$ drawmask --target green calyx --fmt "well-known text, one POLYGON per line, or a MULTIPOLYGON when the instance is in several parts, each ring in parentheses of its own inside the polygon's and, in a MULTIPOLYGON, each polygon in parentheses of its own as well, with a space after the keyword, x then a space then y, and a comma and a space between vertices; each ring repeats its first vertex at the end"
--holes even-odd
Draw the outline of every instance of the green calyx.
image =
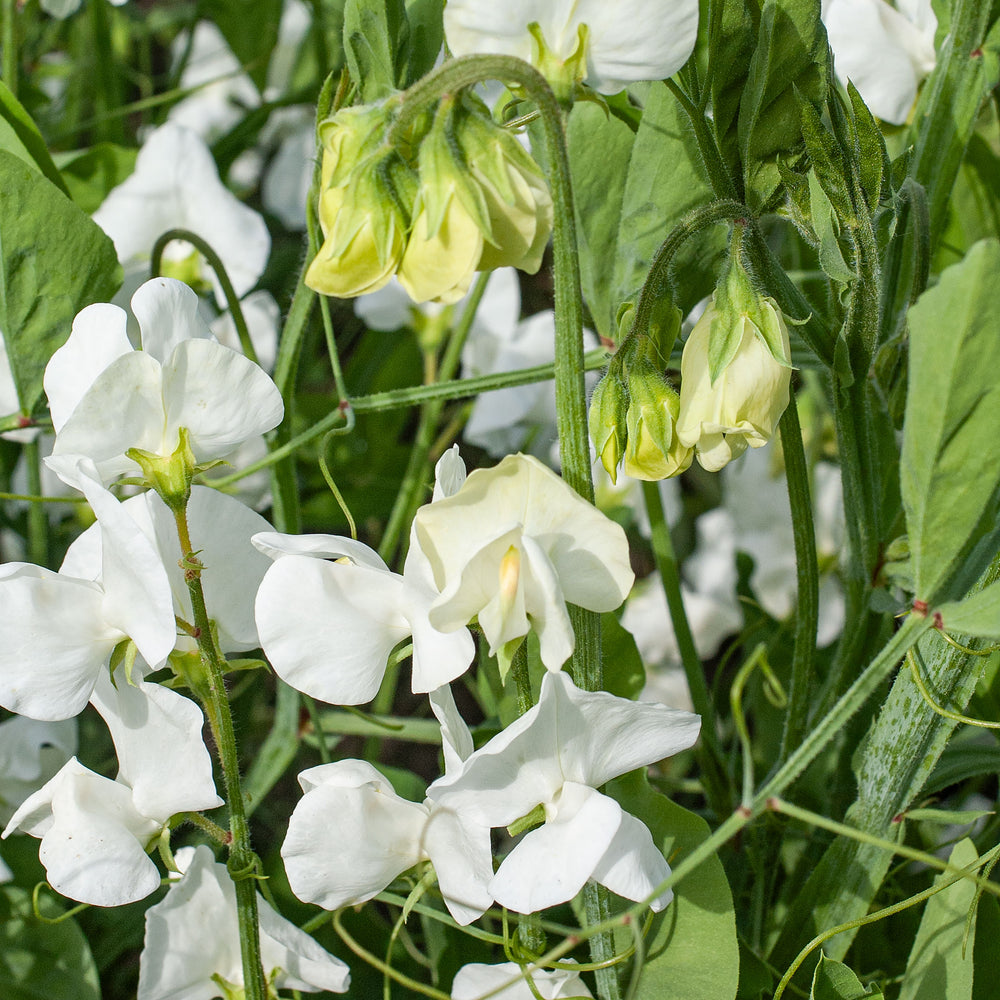
POLYGON ((125 455, 140 466, 146 484, 158 494, 170 510, 177 512, 185 509, 190 496, 192 478, 200 471, 191 448, 187 428, 178 429, 178 444, 172 454, 164 456, 136 448, 129 449, 125 455))
POLYGON ((587 54, 589 35, 589 27, 585 24, 579 25, 576 45, 571 54, 564 59, 555 55, 548 46, 538 22, 532 22, 527 26, 536 46, 536 52, 532 61, 549 83, 558 101, 566 107, 571 106, 576 96, 579 86, 587 75, 587 54))

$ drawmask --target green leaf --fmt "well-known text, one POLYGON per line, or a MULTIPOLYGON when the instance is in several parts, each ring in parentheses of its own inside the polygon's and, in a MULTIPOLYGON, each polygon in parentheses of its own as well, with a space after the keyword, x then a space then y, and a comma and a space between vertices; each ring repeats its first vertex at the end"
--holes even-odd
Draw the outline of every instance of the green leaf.
POLYGON ((833 206, 818 180, 815 171, 809 171, 810 210, 814 231, 820 242, 819 253, 820 264, 826 274, 834 280, 845 284, 856 280, 857 276, 845 261, 838 242, 839 226, 833 206))
POLYGON ((84 150, 61 154, 56 154, 69 195, 84 212, 91 213, 98 208, 111 190, 130 176, 133 171, 138 151, 111 143, 106 141, 84 150))
POLYGON ((939 761, 920 792, 921 796, 930 796, 954 784, 966 781, 970 778, 996 774, 1000 769, 1000 746, 985 746, 961 744, 956 745, 953 741, 942 753, 939 761))
MULTIPOLYGON (((30 894, 14 885, 0 887, 0 995, 6 1000, 100 1000, 101 996, 96 967, 84 935, 73 919, 66 919, 57 924, 46 924, 34 916, 30 894)), ((49 898, 42 896, 41 911, 50 919, 60 915, 62 909, 49 898)))
POLYGON ((890 171, 890 165, 885 141, 880 128, 853 83, 849 81, 847 87, 853 114, 853 121, 857 144, 856 156, 860 182, 869 210, 873 211, 883 197, 883 193, 888 194, 887 183, 890 171))
POLYGON ((635 135, 625 123, 591 103, 579 103, 574 106, 568 121, 567 136, 573 188, 583 295, 599 335, 612 339, 616 333, 615 318, 619 301, 610 261, 621 258, 618 243, 622 204, 635 135))
POLYGON ((443 18, 443 0, 407 0, 406 13, 409 26, 409 43, 406 49, 406 71, 404 85, 408 86, 429 72, 434 66, 441 50, 444 39, 443 18))
POLYGON ((780 175, 775 162, 777 157, 798 150, 802 144, 800 107, 803 100, 819 104, 826 93, 828 70, 828 45, 825 30, 820 19, 820 0, 765 0, 761 13, 757 42, 740 105, 738 128, 739 145, 743 163, 747 202, 754 213, 759 213, 771 200, 780 183, 780 175))
POLYGON ((637 698, 645 685, 646 678, 641 656, 637 648, 634 637, 622 626, 613 611, 601 615, 601 640, 602 660, 604 667, 604 689, 615 695, 633 700, 637 698))
POLYGON ((943 621, 943 628, 950 632, 985 638, 1000 639, 1000 580, 967 597, 962 601, 941 605, 938 609, 943 621))
POLYGON ((259 91, 263 92, 266 82, 270 58, 277 42, 283 0, 202 0, 200 11, 202 17, 212 21, 218 26, 234 54, 243 66, 259 91))
MULTIPOLYGON (((663 241, 688 212, 715 199, 690 125, 681 105, 664 83, 652 84, 632 150, 622 200, 616 254, 599 262, 606 271, 610 260, 614 259, 612 318, 619 302, 633 298, 644 282, 651 263, 663 241)), ((676 305, 685 313, 713 290, 717 274, 719 257, 727 245, 726 226, 714 225, 687 240, 674 257, 672 271, 676 305)))
POLYGON ((709 78, 711 82, 713 121, 718 141, 724 158, 734 175, 739 173, 739 154, 737 130, 738 112, 758 34, 760 14, 758 5, 741 0, 710 0, 708 18, 709 78))
POLYGON ((42 375, 52 353, 66 340, 77 311, 96 301, 108 301, 121 284, 121 272, 112 242, 98 226, 49 181, 10 153, 0 150, 0 189, 5 193, 0 201, 0 329, 4 337, 22 412, 31 415, 42 396, 42 375))
MULTIPOLYGON (((737 991, 739 975, 739 954, 732 897, 722 864, 717 856, 712 854, 674 888, 675 898, 655 919, 645 941, 645 963, 636 996, 637 1000, 732 1000, 737 991)), ((656 845, 675 865, 710 835, 704 820, 652 789, 642 769, 628 774, 608 784, 608 790, 624 808, 647 825, 656 845)))
POLYGON ((352 78, 359 85, 362 102, 369 103, 383 98, 393 91, 400 82, 397 61, 408 36, 408 24, 404 0, 347 0, 344 12, 344 47, 348 68, 352 78))
POLYGON ((1000 405, 1000 314, 996 305, 995 282, 1000 270, 1000 242, 988 240, 976 244, 962 262, 944 271, 938 284, 924 293, 910 311, 910 378, 907 395, 900 476, 917 597, 930 603, 962 597, 995 553, 991 538, 996 531, 1000 496, 1000 440, 995 419, 1000 405))
POLYGON ((0 81, 0 148, 17 156, 30 166, 38 170, 49 180, 65 193, 66 187, 58 169, 52 159, 45 141, 31 117, 5 84, 0 81))
POLYGON ((821 952, 819 961, 815 970, 809 1000, 862 1000, 867 997, 873 1000, 880 1000, 882 993, 878 990, 868 993, 856 975, 845 965, 833 959, 829 959, 821 952))
POLYGON ((996 946, 1000 938, 1000 904, 994 895, 984 893, 980 898, 977 913, 976 939, 973 950, 974 970, 972 1000, 991 1000, 995 997, 996 985, 1000 978, 1000 950, 996 946))
MULTIPOLYGON (((930 898, 926 903, 921 921, 909 958, 898 1000, 971 1000, 973 983, 973 949, 975 938, 975 920, 971 926, 967 943, 967 951, 963 956, 963 943, 969 911, 974 905, 977 886, 970 879, 961 879, 930 898)), ((967 838, 955 845, 949 858, 950 865, 965 867, 974 862, 978 854, 972 841, 967 838)), ((952 878, 950 873, 941 873, 935 880, 936 886, 952 878)))

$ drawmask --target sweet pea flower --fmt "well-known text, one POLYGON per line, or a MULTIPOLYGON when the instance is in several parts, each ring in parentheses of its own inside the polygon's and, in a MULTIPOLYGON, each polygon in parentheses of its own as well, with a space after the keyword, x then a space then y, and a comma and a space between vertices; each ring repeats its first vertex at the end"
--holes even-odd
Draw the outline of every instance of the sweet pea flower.
POLYGON ((561 968, 550 970, 538 969, 529 973, 512 961, 495 965, 479 964, 466 964, 456 973, 451 989, 452 1000, 477 1000, 481 997, 488 996, 497 1000, 537 1000, 538 996, 545 1000, 569 1000, 573 998, 592 997, 592 993, 583 982, 579 973, 570 969, 561 968))
MULTIPOLYGON (((433 864, 446 905, 454 918, 464 926, 481 916, 493 901, 486 887, 493 874, 490 829, 428 799, 422 804, 402 799, 376 768, 366 761, 345 760, 307 770, 298 777, 305 794, 293 812, 281 851, 290 885, 299 898, 332 910, 366 901, 388 886, 397 876, 425 860, 433 864)), ((457 709, 449 684, 430 692, 431 707, 440 724, 446 776, 457 772, 473 751, 472 736, 457 709)))
MULTIPOLYGON (((695 326, 684 345, 681 363, 680 409, 675 429, 676 437, 682 446, 695 449, 696 460, 708 471, 718 471, 749 448, 760 448, 771 438, 788 403, 791 369, 774 357, 750 317, 744 313, 735 319, 740 325, 738 346, 732 359, 713 382, 709 364, 710 331, 720 314, 714 303, 709 305, 695 326)), ((760 299, 760 308, 779 335, 785 359, 790 357, 788 330, 773 300, 760 299)))
POLYGON ((490 0, 449 0, 443 16, 447 43, 454 56, 491 53, 512 55, 534 64, 567 97, 580 80, 604 94, 614 94, 631 82, 664 79, 683 67, 694 48, 698 24, 698 0, 673 0, 666 4, 652 0, 620 0, 614 4, 592 0, 517 0, 500 6, 490 0))
POLYGON ((429 610, 430 625, 449 633, 477 617, 493 655, 519 642, 533 626, 539 636, 543 664, 556 672, 573 651, 574 639, 566 602, 594 611, 612 611, 622 603, 633 582, 625 531, 575 494, 559 477, 535 458, 519 454, 507 457, 493 469, 473 471, 457 494, 420 508, 413 522, 413 539, 425 557, 438 593, 429 610))
MULTIPOLYGON (((161 666, 174 646, 176 630, 169 580, 158 550, 121 504, 89 476, 79 474, 72 483, 84 491, 100 524, 100 549, 85 571, 75 568, 72 561, 57 573, 31 564, 15 563, 0 565, 0 589, 6 613, 0 617, 0 706, 42 721, 66 719, 78 714, 85 706, 116 645, 130 639, 146 663, 155 668, 161 666)), ((96 476, 92 463, 80 463, 96 476)))
MULTIPOLYGON (((443 633, 429 622, 429 610, 438 593, 423 553, 411 540, 402 575, 393 573, 373 549, 353 539, 326 535, 291 536, 267 531, 253 537, 255 546, 276 561, 265 574, 257 594, 255 612, 261 645, 277 674, 291 686, 325 702, 345 705, 367 703, 378 692, 392 648, 412 636, 412 688, 415 693, 429 693, 466 671, 476 651, 471 635, 463 626, 443 633)), ((454 447, 436 465, 435 501, 457 490, 465 480, 465 468, 454 447)))
POLYGON ((214 787, 211 759, 201 737, 205 719, 197 705, 172 690, 139 679, 114 685, 107 674, 98 680, 92 701, 109 726, 119 760, 119 776, 113 781, 85 768, 74 756, 44 787, 24 801, 3 832, 4 839, 18 829, 41 839, 39 854, 52 887, 69 898, 99 906, 118 906, 144 898, 160 886, 160 874, 146 850, 177 812, 209 810, 223 804, 214 787))
MULTIPOLYGON (((164 899, 147 910, 144 947, 140 957, 137 1000, 210 1000, 221 995, 222 984, 231 996, 241 995, 243 978, 235 887, 224 865, 216 863, 209 847, 202 845, 195 848, 185 847, 176 852, 175 861, 183 876, 171 884, 164 899)), ((262 962, 270 990, 288 989, 309 992, 346 992, 350 983, 349 969, 342 961, 326 952, 313 938, 279 915, 258 893, 258 912, 262 962)))
POLYGON ((140 326, 142 350, 134 350, 127 336, 126 312, 111 304, 90 305, 77 315, 68 341, 52 355, 43 378, 56 435, 53 455, 84 455, 92 458, 105 484, 122 474, 137 474, 139 465, 125 453, 133 447, 166 458, 178 449, 181 428, 185 428, 195 462, 203 463, 226 457, 245 441, 275 427, 284 415, 278 388, 260 368, 241 355, 217 343, 198 315, 198 296, 181 281, 158 277, 143 284, 132 298, 132 308, 140 326))
MULTIPOLYGON (((433 783, 428 789, 428 799, 464 818, 465 822, 504 828, 542 806, 545 823, 529 831, 501 864, 487 889, 500 904, 521 913, 531 913, 572 899, 590 878, 628 899, 643 900, 669 875, 670 868, 655 845, 647 827, 596 788, 615 777, 693 746, 700 728, 700 717, 660 705, 637 703, 602 692, 583 692, 562 671, 543 675, 539 703, 466 759, 461 769, 433 783)), ((662 910, 673 897, 669 889, 651 903, 654 910, 662 910)))
POLYGON ((892 5, 884 0, 823 0, 822 17, 833 53, 835 70, 842 83, 852 82, 872 112, 889 123, 899 125, 905 123, 915 102, 919 85, 936 66, 934 42, 937 22, 930 0, 898 0, 892 5))
MULTIPOLYGON (((221 258, 238 297, 247 294, 260 279, 270 252, 270 235, 261 216, 238 200, 221 182, 212 155, 205 143, 194 132, 169 122, 150 133, 138 155, 132 175, 111 191, 92 217, 114 242, 119 261, 125 269, 125 288, 133 287, 148 275, 148 263, 153 244, 162 233, 173 228, 186 228, 205 239, 221 258)), ((226 297, 218 278, 191 246, 183 241, 171 241, 164 253, 165 265, 179 275, 214 289, 218 307, 225 307, 226 297)))

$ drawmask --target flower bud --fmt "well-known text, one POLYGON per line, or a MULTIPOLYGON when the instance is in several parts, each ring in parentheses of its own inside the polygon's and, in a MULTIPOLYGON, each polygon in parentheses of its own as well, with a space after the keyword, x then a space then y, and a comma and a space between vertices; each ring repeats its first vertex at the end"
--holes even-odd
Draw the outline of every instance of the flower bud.
POLYGON ((693 454, 691 447, 679 440, 675 427, 680 404, 677 394, 650 361, 641 358, 629 369, 628 380, 629 403, 626 416, 627 442, 622 471, 634 478, 649 481, 655 481, 678 475, 690 466, 693 454))
POLYGON ((714 295, 713 300, 695 326, 684 346, 681 365, 680 412, 677 423, 677 435, 683 445, 694 449, 699 463, 708 471, 718 471, 749 447, 759 448, 769 441, 788 402, 791 370, 788 364, 776 359, 767 345, 775 341, 785 359, 790 355, 788 331, 774 299, 757 297, 754 319, 746 312, 717 308, 714 295), (710 370, 710 338, 723 337, 732 345, 729 359, 713 382, 710 370))
POLYGON ((626 416, 628 405, 628 390, 616 368, 612 366, 607 373, 596 385, 591 398, 589 414, 589 428, 590 436, 601 462, 613 483, 617 483, 617 468, 622 458, 627 437, 626 416))
MULTIPOLYGON (((344 183, 326 187, 320 195, 319 218, 325 241, 307 271, 306 282, 309 287, 324 294, 345 298, 358 296, 381 288, 388 282, 402 259, 416 187, 414 173, 396 153, 379 151, 358 162, 344 183)), ((333 166, 328 176, 335 179, 340 168, 333 166)))

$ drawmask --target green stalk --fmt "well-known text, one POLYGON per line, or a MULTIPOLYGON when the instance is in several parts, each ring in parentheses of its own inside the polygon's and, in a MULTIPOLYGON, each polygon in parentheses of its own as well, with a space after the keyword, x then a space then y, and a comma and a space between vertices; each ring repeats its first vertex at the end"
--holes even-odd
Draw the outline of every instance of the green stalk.
POLYGON ((205 706, 222 767, 230 822, 231 840, 227 867, 235 885, 243 972, 246 1000, 268 1000, 260 947, 256 878, 259 872, 259 862, 252 850, 240 779, 238 753, 230 708, 224 680, 225 661, 216 641, 214 627, 207 611, 201 579, 202 564, 192 548, 185 509, 175 510, 175 520, 182 553, 181 565, 185 568, 185 576, 192 605, 194 622, 198 633, 197 640, 207 679, 205 706))
POLYGON ((103 140, 122 143, 125 137, 122 118, 114 115, 114 111, 123 103, 121 76, 118 70, 111 35, 108 6, 105 0, 90 0, 90 7, 94 44, 93 54, 98 85, 95 89, 94 103, 98 137, 103 140))
MULTIPOLYGON (((29 561, 41 566, 47 566, 49 555, 49 546, 48 541, 49 531, 48 518, 42 503, 30 502, 27 511, 27 552, 29 561)), ((28 494, 35 496, 42 496, 41 475, 41 458, 39 440, 35 439, 22 445, 27 473, 28 494)))
POLYGON ((702 718, 699 754, 707 797, 712 808, 719 817, 727 815, 732 809, 732 795, 726 773, 724 757, 716 731, 716 712, 708 688, 683 604, 679 570, 657 483, 643 482, 642 489, 651 529, 651 540, 657 568, 664 591, 694 709, 702 718))
POLYGON ((798 744, 806 728, 810 692, 813 682, 812 671, 816 648, 819 606, 819 574, 808 472, 794 393, 790 393, 789 403, 780 421, 780 436, 786 471, 786 480, 791 511, 796 562, 797 590, 794 647, 791 679, 789 687, 788 706, 782 738, 780 757, 786 759, 794 746, 798 744))

